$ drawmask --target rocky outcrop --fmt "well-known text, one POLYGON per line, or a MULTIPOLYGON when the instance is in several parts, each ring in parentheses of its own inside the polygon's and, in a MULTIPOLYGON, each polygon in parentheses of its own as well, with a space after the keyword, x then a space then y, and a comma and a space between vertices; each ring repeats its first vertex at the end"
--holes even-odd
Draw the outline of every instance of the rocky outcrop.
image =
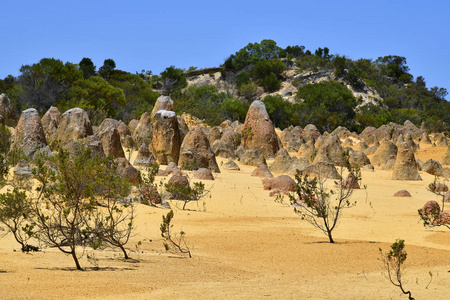
POLYGON ((151 145, 152 141, 153 131, 153 125, 150 119, 149 113, 145 112, 147 113, 142 114, 140 119, 133 133, 133 140, 135 141, 135 145, 139 148, 140 147, 142 143, 146 143, 147 145, 151 145))
POLYGON ((286 192, 294 191, 296 186, 295 182, 290 176, 286 175, 281 175, 275 178, 267 178, 263 180, 264 191, 265 190, 269 190, 276 189, 281 191, 286 192))
POLYGON ((69 156, 72 158, 78 155, 82 152, 88 149, 91 153, 92 156, 105 157, 105 156, 101 140, 98 135, 92 135, 82 139, 73 139, 65 143, 63 149, 69 152, 69 156))
POLYGON ((0 115, 2 115, 4 119, 11 119, 16 120, 17 118, 15 111, 13 107, 10 102, 10 100, 6 94, 5 93, 1 93, 3 94, 0 94, 0 115))
POLYGON ((197 179, 204 180, 214 180, 214 177, 210 169, 204 168, 200 168, 194 173, 194 177, 197 179))
POLYGON ((157 160, 161 164, 167 164, 170 162, 178 162, 180 154, 181 140, 180 132, 178 126, 178 122, 176 114, 172 111, 161 110, 156 112, 155 116, 155 121, 153 125, 153 136, 152 141, 153 153, 157 160))
POLYGON ((119 125, 117 127, 118 133, 119 131, 120 139, 121 143, 123 147, 131 149, 134 147, 134 140, 133 140, 131 132, 127 125, 122 121, 119 121, 119 125))
POLYGON ((110 156, 114 158, 125 157, 125 154, 122 147, 119 131, 118 132, 119 121, 113 119, 107 118, 101 123, 98 129, 98 134, 102 142, 103 149, 106 156, 110 156))
POLYGON ((174 111, 173 101, 171 100, 170 96, 167 96, 161 95, 157 100, 155 103, 154 107, 150 115, 151 118, 154 118, 157 112, 161 110, 170 111, 174 111))
POLYGON ((139 148, 137 155, 134 161, 134 165, 136 166, 143 167, 147 167, 154 163, 156 163, 156 160, 153 155, 148 148, 148 147, 144 142, 139 148))
POLYGON ((230 156, 229 160, 222 165, 222 169, 229 170, 241 171, 240 170, 240 169, 238 165, 233 161, 231 157, 230 156))
POLYGON ((273 178, 273 176, 269 169, 267 165, 263 163, 259 163, 256 167, 251 174, 251 176, 261 177, 266 178, 273 178))
POLYGON ((365 153, 361 151, 350 151, 349 154, 349 161, 351 165, 356 165, 360 167, 371 164, 371 162, 365 153))
POLYGON ((11 140, 11 149, 15 149, 14 148, 23 150, 24 154, 31 158, 37 150, 46 146, 47 146, 47 142, 45 136, 42 124, 38 113, 36 109, 31 108, 22 112, 21 116, 17 125, 13 133, 11 140))
POLYGON ((248 111, 242 132, 241 144, 247 149, 259 149, 266 157, 270 158, 274 157, 276 153, 281 147, 281 143, 276 133, 273 125, 267 112, 264 104, 262 101, 256 100, 251 105, 248 111))
POLYGON ((242 156, 240 160, 241 163, 245 165, 256 166, 260 157, 264 157, 260 151, 256 149, 247 149, 242 156))
POLYGON ((51 106, 49 110, 45 113, 41 120, 41 121, 44 131, 48 144, 52 144, 55 140, 56 138, 56 134, 61 118, 61 114, 58 108, 51 106))
POLYGON ((397 191, 394 195, 394 197, 412 197, 410 193, 406 190, 399 190, 401 191, 397 191))
POLYGON ((62 145, 64 145, 73 139, 82 139, 88 136, 93 134, 92 126, 88 116, 87 112, 80 108, 73 108, 68 110, 62 114, 56 134, 56 140, 60 141, 62 145))
POLYGON ((283 173, 286 172, 290 169, 292 165, 292 161, 293 161, 288 152, 286 149, 282 148, 277 153, 275 159, 273 163, 269 168, 270 171, 273 172, 283 173))
POLYGON ((424 163, 421 168, 422 168, 423 171, 432 175, 439 176, 439 177, 443 176, 443 170, 441 165, 438 161, 430 159, 424 163))
POLYGON ((30 179, 34 177, 32 170, 33 169, 26 160, 22 159, 21 159, 14 168, 13 172, 15 181, 16 180, 21 181, 30 179))
POLYGON ((117 168, 116 170, 118 174, 124 178, 128 179, 131 183, 138 183, 139 181, 139 171, 130 164, 126 158, 120 157, 121 158, 117 158, 114 160, 117 164, 117 168))
POLYGON ((409 145, 405 142, 399 145, 398 149, 397 158, 395 162, 394 169, 392 176, 392 180, 422 180, 418 172, 416 162, 413 151, 409 145))
POLYGON ((397 152, 398 150, 396 145, 395 145, 391 142, 385 139, 386 140, 383 140, 381 144, 373 155, 371 159, 371 163, 376 167, 380 167, 384 165, 385 165, 385 169, 391 169, 395 163, 395 161, 397 156, 397 152))
POLYGON ((215 156, 210 147, 207 137, 199 127, 196 127, 188 132, 182 143, 178 165, 179 165, 183 168, 191 169, 195 170, 199 168, 207 168, 215 172, 219 173, 220 171, 218 166, 216 160, 215 156))
POLYGON ((322 178, 335 179, 340 180, 341 178, 334 165, 334 164, 320 161, 307 167, 303 170, 304 174, 306 174, 309 176, 322 178))

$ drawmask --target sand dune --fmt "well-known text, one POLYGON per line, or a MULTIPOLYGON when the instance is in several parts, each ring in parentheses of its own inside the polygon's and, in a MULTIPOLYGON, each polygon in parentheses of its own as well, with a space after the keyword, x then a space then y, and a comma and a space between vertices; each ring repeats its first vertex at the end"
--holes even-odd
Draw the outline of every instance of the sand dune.
MULTIPOLYGON (((425 229, 419 221, 417 209, 436 197, 425 190, 434 177, 421 171, 422 181, 391 181, 389 171, 363 171, 363 184, 367 184, 367 190, 356 190, 353 197, 358 206, 345 211, 334 233, 336 244, 328 244, 326 236, 295 215, 292 208, 275 202, 263 188, 261 179, 249 176, 255 167, 241 166, 241 171, 222 170, 215 181, 205 182, 211 189, 211 198, 187 206, 190 210, 182 211, 180 202, 172 201, 171 206, 175 209, 174 230, 184 230, 193 255, 192 259, 164 251, 159 230, 162 215, 168 213, 167 209, 138 205, 136 234, 128 245, 133 261, 122 261, 120 252, 113 250, 95 252, 100 270, 95 270, 85 256, 81 261, 86 271, 76 271, 71 258, 54 249, 45 249, 40 253, 22 254, 10 235, 0 240, 0 299, 9 299, 247 299, 406 299, 383 275, 378 251, 380 247, 386 251, 396 238, 405 239, 408 256, 406 263, 405 284, 417 299, 448 299, 450 291, 450 230, 443 228, 425 229), (406 188, 411 194, 412 198, 394 198, 393 193, 406 188), (433 274, 432 282, 427 287, 430 270, 433 274), (143 244, 136 247, 139 240, 143 244)), ((431 158, 439 160, 447 148, 423 148, 415 155, 423 161, 431 158)))

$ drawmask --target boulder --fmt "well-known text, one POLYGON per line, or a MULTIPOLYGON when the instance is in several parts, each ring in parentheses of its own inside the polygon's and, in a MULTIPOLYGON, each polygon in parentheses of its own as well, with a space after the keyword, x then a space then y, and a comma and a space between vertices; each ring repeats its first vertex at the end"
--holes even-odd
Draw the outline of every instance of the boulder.
POLYGON ((409 145, 405 142, 399 145, 398 149, 397 158, 395 162, 392 178, 394 180, 422 180, 418 172, 417 166, 413 151, 409 145))
POLYGON ((134 161, 134 165, 136 166, 143 167, 147 167, 154 163, 156 163, 156 160, 153 155, 149 150, 147 145, 144 142, 139 148, 137 155, 134 161))
POLYGON ((11 104, 9 97, 4 93, 0 94, 0 115, 2 115, 4 119, 11 119, 16 120, 17 118, 14 108, 11 104))
POLYGON ((139 123, 139 120, 133 119, 128 123, 128 127, 132 135, 133 135, 136 128, 139 123))
POLYGON ((401 191, 397 191, 394 195, 394 197, 412 197, 410 193, 406 190, 399 190, 401 191))
POLYGON ((120 123, 116 120, 108 118, 103 120, 98 129, 98 135, 102 141, 102 145, 104 152, 106 156, 110 156, 114 158, 125 157, 125 154, 122 147, 120 135, 118 129, 117 129, 120 123))
POLYGON ((354 146, 355 151, 356 150, 360 150, 362 151, 370 147, 364 142, 362 141, 358 143, 354 146))
POLYGON ((170 162, 167 166, 165 171, 169 174, 179 173, 177 172, 180 171, 176 163, 174 162, 170 162))
POLYGON ((420 142, 426 144, 432 144, 431 139, 430 139, 428 134, 427 132, 423 132, 420 139, 420 142))
POLYGON ((277 152, 275 159, 273 163, 269 168, 270 171, 273 172, 283 173, 288 171, 290 168, 292 164, 292 160, 287 150, 283 148, 277 152))
POLYGON ((140 147, 142 143, 146 143, 148 145, 152 144, 153 129, 153 125, 150 119, 149 113, 145 112, 147 113, 142 114, 140 119, 133 133, 133 139, 135 143, 138 148, 140 147))
POLYGON ((157 112, 161 110, 170 111, 174 111, 173 101, 171 100, 170 96, 165 96, 161 95, 156 101, 150 116, 152 118, 154 118, 157 112))
POLYGON ((222 165, 222 168, 228 170, 233 170, 240 171, 240 169, 238 165, 233 161, 231 157, 230 156, 229 160, 222 165))
POLYGON ((266 164, 260 163, 256 165, 256 167, 251 174, 251 176, 261 177, 268 178, 273 178, 273 176, 266 164))
POLYGON ((122 121, 119 121, 117 128, 118 131, 120 136, 120 140, 123 147, 131 149, 134 147, 134 140, 133 140, 131 132, 127 125, 122 121))
POLYGON ((374 168, 372 164, 368 164, 368 165, 363 166, 363 170, 368 170, 366 171, 374 172, 374 168))
POLYGON ((127 159, 123 158, 124 157, 119 157, 114 160, 117 164, 117 170, 116 168, 117 174, 118 174, 123 177, 128 179, 131 183, 138 183, 139 181, 139 171, 130 164, 127 159))
POLYGON ((174 175, 169 179, 169 180, 167 184, 178 185, 188 188, 190 186, 189 181, 189 180, 186 176, 174 175))
POLYGON ((336 165, 341 165, 342 163, 342 159, 343 149, 337 136, 330 135, 324 142, 323 147, 326 150, 328 158, 336 165))
POLYGON ((361 151, 350 151, 349 154, 349 161, 351 165, 356 165, 360 167, 371 164, 371 162, 365 153, 361 151))
POLYGON ((423 171, 432 175, 439 176, 439 177, 443 176, 443 170, 441 165, 438 161, 430 159, 424 163, 421 167, 423 171))
POLYGON ((296 175, 298 170, 302 172, 303 170, 311 165, 305 157, 301 157, 295 160, 294 160, 288 172, 289 175, 296 175))
POLYGON ((301 134, 305 141, 311 140, 314 141, 321 135, 319 131, 316 126, 312 124, 309 124, 304 127, 302 132, 301 134))
POLYGON ((353 173, 349 173, 347 177, 342 182, 342 188, 347 189, 360 189, 360 186, 357 179, 353 173))
POLYGON ((340 180, 341 178, 334 165, 335 164, 324 162, 318 162, 316 163, 311 165, 307 167, 302 171, 309 176, 323 178, 335 179, 340 180))
POLYGON ((218 126, 214 126, 216 127, 211 128, 208 135, 208 139, 210 144, 212 144, 215 142, 213 141, 219 140, 222 136, 224 132, 223 128, 218 126))
POLYGON ((362 151, 367 155, 371 155, 375 154, 375 153, 378 149, 378 147, 374 146, 367 148, 363 150, 362 151))
POLYGON ((12 135, 11 140, 11 149, 19 149, 23 150, 24 154, 32 158, 35 152, 39 149, 47 146, 47 142, 45 136, 44 130, 37 110, 33 108, 30 108, 22 112, 21 116, 17 125, 12 135))
POLYGON ((175 112, 171 111, 164 110, 160 110, 155 113, 155 121, 153 125, 153 136, 152 141, 153 153, 157 160, 159 164, 167 164, 170 162, 178 162, 180 154, 181 140, 180 132, 178 126, 178 120, 175 112))
POLYGON ((259 149, 266 157, 270 158, 274 157, 277 152, 281 147, 281 143, 275 131, 274 127, 266 110, 264 103, 260 100, 256 100, 250 105, 242 131, 241 145, 248 149, 259 149))
POLYGON ((317 153, 315 148, 313 147, 315 146, 309 146, 306 144, 302 144, 298 152, 298 155, 301 157, 305 157, 309 162, 313 162, 314 159, 317 153))
POLYGON ((22 159, 21 159, 14 168, 13 172, 15 181, 16 180, 20 180, 18 181, 27 180, 33 178, 34 176, 32 172, 32 168, 33 169, 26 160, 22 159))
POLYGON ((448 146, 447 149, 442 160, 441 159, 441 164, 444 165, 450 165, 450 149, 448 146))
POLYGON ((258 159, 262 156, 264 157, 260 151, 256 149, 247 149, 240 159, 240 162, 245 165, 256 166, 258 162, 258 159))
POLYGON ((207 137, 199 127, 197 127, 189 131, 182 143, 178 165, 182 166, 182 167, 195 170, 199 168, 207 168, 215 172, 220 173, 219 167, 218 167, 215 156, 210 147, 207 137))
POLYGON ((283 192, 286 192, 295 191, 296 187, 296 183, 295 182, 290 176, 286 175, 281 175, 275 178, 267 178, 263 180, 263 182, 264 190, 268 190, 277 189, 283 192))
POLYGON ((41 121, 48 144, 52 144, 55 140, 56 138, 56 134, 61 118, 61 114, 57 107, 51 106, 49 110, 45 113, 41 120, 41 121))
POLYGON ((86 151, 87 148, 91 151, 91 155, 101 157, 105 157, 101 140, 98 135, 92 135, 84 139, 73 139, 65 143, 63 147, 64 150, 68 151, 70 159, 80 154, 80 152, 86 151))
POLYGON ((239 145, 234 152, 235 158, 236 156, 238 160, 242 160, 241 159, 246 151, 246 150, 243 146, 239 145))
POLYGON ((371 163, 376 167, 381 167, 383 164, 390 163, 394 164, 397 156, 397 152, 398 150, 396 145, 395 145, 391 142, 385 139, 382 142, 371 158, 371 163))
POLYGON ((58 128, 56 132, 56 140, 60 141, 62 146, 69 142, 73 139, 82 139, 88 136, 93 134, 92 126, 88 116, 87 112, 80 108, 72 108, 63 113, 60 120, 58 128))
POLYGON ((210 169, 204 168, 200 168, 194 173, 194 177, 201 180, 214 180, 214 177, 210 169))

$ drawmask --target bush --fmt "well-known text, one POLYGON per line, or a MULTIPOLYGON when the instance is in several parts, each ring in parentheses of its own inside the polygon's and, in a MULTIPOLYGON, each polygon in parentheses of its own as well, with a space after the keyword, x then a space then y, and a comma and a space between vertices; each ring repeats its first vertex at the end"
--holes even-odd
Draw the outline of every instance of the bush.
POLYGON ((269 75, 264 78, 261 82, 261 86, 263 87, 266 92, 274 92, 280 89, 282 81, 278 79, 276 75, 274 73, 270 73, 269 75))
POLYGON ((235 76, 235 82, 236 86, 238 89, 244 84, 245 84, 249 83, 251 79, 251 75, 249 72, 243 71, 241 72, 235 76))
POLYGON ((302 126, 309 124, 314 124, 321 130, 330 132, 339 126, 343 126, 351 130, 356 127, 355 120, 356 115, 355 110, 358 102, 349 89, 338 82, 332 81, 325 81, 319 83, 309 84, 299 88, 296 97, 299 107, 300 120, 302 121, 302 126))
POLYGON ((297 113, 298 104, 293 104, 287 101, 283 100, 283 98, 279 95, 272 96, 268 95, 264 99, 263 101, 265 105, 270 118, 275 126, 283 129, 291 125, 295 125, 299 123, 298 112, 297 113))
POLYGON ((258 80, 259 79, 263 79, 272 74, 274 74, 278 78, 281 74, 286 68, 285 64, 278 59, 269 59, 271 60, 266 60, 256 63, 251 72, 254 79, 258 80))
POLYGON ((246 84, 242 84, 238 90, 240 95, 249 101, 253 101, 257 94, 257 92, 258 86, 252 81, 246 84))

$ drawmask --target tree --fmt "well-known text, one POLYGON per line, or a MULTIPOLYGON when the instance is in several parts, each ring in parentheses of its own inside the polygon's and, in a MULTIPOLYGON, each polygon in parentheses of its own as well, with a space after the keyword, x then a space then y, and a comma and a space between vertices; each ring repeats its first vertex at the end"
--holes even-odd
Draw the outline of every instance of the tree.
POLYGON ((87 79, 95 75, 96 66, 94 64, 90 58, 84 57, 79 63, 79 69, 83 72, 83 76, 86 80, 87 79))
POLYGON ((171 198, 174 199, 184 201, 182 209, 184 210, 187 204, 192 201, 198 201, 209 193, 209 189, 205 191, 205 185, 201 182, 194 182, 193 186, 190 185, 186 186, 182 184, 176 182, 174 183, 169 183, 165 184, 166 191, 171 194, 171 198))
POLYGON ((186 74, 185 73, 182 69, 176 68, 172 65, 164 70, 161 74, 161 77, 165 94, 169 95, 174 92, 178 91, 187 86, 186 74))
POLYGON ((338 186, 337 192, 333 190, 327 191, 324 185, 325 181, 321 176, 319 169, 319 177, 309 178, 307 174, 303 175, 299 170, 295 176, 296 184, 294 194, 288 195, 292 205, 297 205, 294 210, 301 218, 320 230, 328 237, 330 243, 335 243, 331 233, 336 227, 337 223, 341 216, 343 209, 355 206, 356 202, 349 202, 353 192, 353 187, 361 178, 361 173, 358 167, 350 165, 349 160, 348 152, 343 152, 342 163, 340 170, 341 179, 334 183, 338 186), (344 168, 348 170, 349 174, 346 180, 342 178, 344 168), (337 198, 332 199, 333 195, 337 198))
POLYGON ((99 203, 104 208, 97 211, 96 218, 96 231, 99 242, 105 242, 113 247, 117 247, 123 252, 125 260, 129 258, 125 246, 129 240, 134 226, 134 219, 135 207, 131 198, 127 198, 130 191, 130 183, 125 179, 116 173, 117 164, 115 164, 112 158, 108 157, 103 162, 103 168, 96 180, 97 187, 100 188, 99 203))
POLYGON ((42 159, 37 159, 37 168, 34 172, 39 182, 38 195, 33 208, 34 221, 36 225, 35 235, 43 244, 58 248, 61 252, 71 255, 78 270, 82 269, 78 259, 83 255, 85 247, 100 248, 104 241, 118 247, 124 251, 123 246, 128 239, 133 215, 124 218, 122 212, 124 197, 127 191, 127 185, 120 176, 115 175, 115 170, 110 161, 91 155, 90 149, 81 149, 71 160, 68 152, 60 150, 56 157, 57 173, 45 166, 42 159), (104 205, 106 209, 99 209, 98 205, 104 205))
POLYGON ((296 97, 297 103, 299 103, 299 119, 302 120, 302 126, 309 124, 315 124, 320 129, 324 131, 331 131, 340 126, 344 126, 351 130, 355 126, 354 122, 356 114, 355 109, 358 104, 358 101, 347 87, 336 81, 325 81, 319 83, 309 84, 299 88, 296 97))
POLYGON ((169 210, 171 211, 165 217, 163 214, 163 221, 160 226, 161 235, 166 242, 164 244, 166 251, 173 249, 181 253, 187 253, 189 256, 189 258, 192 258, 191 253, 184 238, 186 233, 181 230, 178 239, 172 236, 171 231, 170 231, 173 226, 171 222, 174 216, 173 210, 169 210))
POLYGON ((384 254, 380 247, 379 249, 381 260, 387 273, 387 277, 393 285, 397 287, 401 290, 403 294, 408 295, 408 299, 413 300, 415 299, 412 296, 410 291, 406 291, 403 285, 402 278, 403 271, 404 267, 404 263, 407 257, 407 253, 404 250, 405 245, 403 240, 397 239, 395 243, 391 245, 391 249, 388 253, 384 254))
POLYGON ((29 199, 24 191, 20 191, 18 188, 14 188, 12 191, 8 190, 7 192, 0 194, 0 223, 3 223, 7 227, 21 247, 22 252, 38 251, 38 247, 27 244, 30 238, 34 227, 30 219, 32 211, 32 204, 30 199, 29 199))
POLYGON ((21 102, 36 108, 41 111, 45 111, 52 105, 59 100, 64 98, 69 91, 72 83, 82 78, 82 72, 78 69, 76 65, 68 62, 64 63, 60 60, 57 60, 53 58, 43 58, 36 64, 22 66, 20 70, 21 74, 19 77, 18 82, 21 87, 18 97, 21 102))
POLYGON ((77 106, 88 111, 88 112, 93 120, 95 114, 97 114, 103 110, 105 111, 105 115, 98 120, 100 123, 105 117, 116 118, 124 105, 126 104, 125 96, 122 90, 111 85, 104 79, 98 76, 94 76, 88 79, 82 79, 74 82, 71 90, 68 96, 68 102, 62 104, 66 106, 73 107, 77 106))
POLYGON ((114 60, 110 58, 109 59, 105 59, 103 64, 99 69, 99 73, 101 77, 108 77, 113 70, 115 70, 116 66, 116 64, 114 60))

